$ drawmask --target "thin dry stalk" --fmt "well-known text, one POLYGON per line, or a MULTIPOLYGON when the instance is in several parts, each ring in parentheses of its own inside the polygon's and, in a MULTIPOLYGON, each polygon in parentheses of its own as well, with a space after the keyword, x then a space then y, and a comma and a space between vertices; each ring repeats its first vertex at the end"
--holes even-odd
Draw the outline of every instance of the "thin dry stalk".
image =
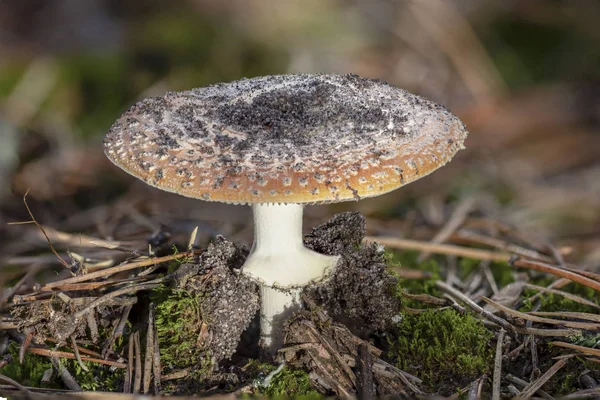
POLYGON ((600 356, 600 349, 596 349, 582 346, 570 343, 563 342, 559 341, 555 341, 548 343, 551 345, 576 350, 582 353, 593 356, 600 356))
POLYGON ((143 280, 147 280, 156 278, 156 275, 148 275, 144 276, 137 276, 128 278, 111 280, 106 280, 98 282, 79 283, 71 284, 64 284, 55 286, 50 288, 42 287, 38 292, 52 292, 59 291, 63 292, 74 291, 88 291, 97 289, 102 288, 107 286, 111 286, 143 280))
POLYGON ((140 342, 140 336, 138 330, 134 335, 134 340, 135 362, 135 372, 133 389, 133 393, 136 394, 140 393, 141 386, 142 382, 141 349, 140 342))
POLYGON ((493 294, 495 295, 499 293, 499 288, 491 270, 489 261, 482 261, 481 264, 481 269, 492 290, 493 294))
POLYGON ((554 325, 560 325, 571 328, 589 330, 599 330, 600 324, 592 323, 571 321, 557 320, 549 318, 538 317, 529 313, 525 313, 514 310, 504 306, 484 296, 481 296, 482 300, 514 318, 521 318, 528 321, 554 325))
POLYGON ((74 318, 78 319, 82 317, 87 313, 97 307, 102 305, 116 297, 126 294, 137 292, 139 291, 150 290, 160 286, 160 281, 155 283, 147 283, 126 287, 107 294, 93 301, 87 306, 74 314, 74 318))
POLYGON ((74 336, 71 336, 70 338, 75 357, 82 370, 86 372, 89 372, 88 368, 86 367, 81 358, 80 352, 75 340, 74 336))
POLYGON ((562 318, 570 318, 586 320, 600 322, 600 315, 580 312, 570 312, 566 311, 548 312, 532 311, 527 314, 538 316, 554 316, 562 318))
POLYGON ((129 242, 109 241, 81 234, 73 234, 59 231, 51 227, 43 226, 43 228, 48 238, 52 239, 53 241, 67 245, 69 247, 79 247, 83 248, 96 247, 100 247, 113 250, 118 249, 130 253, 136 253, 137 250, 123 247, 125 246, 138 244, 135 242, 129 242))
POLYGON ((432 274, 430 272, 426 271, 407 268, 397 266, 393 266, 389 268, 401 278, 406 279, 427 279, 431 278, 432 274))
POLYGON ((134 345, 133 334, 130 334, 128 341, 128 360, 125 378, 124 382, 123 393, 131 393, 132 389, 134 362, 134 345))
POLYGON ((164 262, 193 256, 202 253, 198 250, 187 252, 161 257, 159 257, 141 261, 128 263, 88 274, 77 276, 59 281, 46 284, 39 290, 45 290, 56 287, 63 284, 69 284, 83 282, 115 274, 121 272, 143 267, 157 265, 164 262))
POLYGON ((547 329, 543 328, 521 327, 515 327, 516 332, 521 334, 525 334, 538 336, 553 337, 569 337, 583 334, 581 330, 573 329, 547 329))
POLYGON ((46 233, 42 225, 38 223, 29 207, 26 199, 29 192, 29 188, 23 196, 23 202, 28 213, 32 221, 27 221, 27 223, 34 223, 42 233, 46 239, 47 242, 50 248, 53 253, 57 258, 62 265, 69 270, 71 270, 70 264, 65 261, 59 254, 54 247, 52 242, 46 233))
POLYGON ((481 396, 483 388, 483 383, 487 380, 487 376, 483 374, 483 376, 479 378, 474 381, 469 385, 469 389, 467 397, 468 400, 477 400, 481 399, 481 396))
POLYGON ((501 375, 502 367, 503 343, 506 331, 503 329, 501 329, 498 336, 496 350, 494 366, 493 384, 492 400, 500 400, 501 396, 500 392, 502 376, 501 375))
POLYGON ((362 344, 359 348, 356 360, 356 364, 358 365, 357 375, 358 379, 358 383, 357 390, 359 399, 371 400, 376 398, 373 374, 373 358, 366 344, 362 344))
MULTIPOLYGON (((72 359, 76 359, 75 354, 67 352, 61 351, 57 351, 40 348, 29 348, 28 352, 33 354, 50 357, 65 358, 72 359)), ((112 366, 120 368, 126 368, 127 365, 124 363, 113 361, 94 358, 85 356, 81 356, 81 361, 87 361, 96 363, 106 365, 112 366)))
MULTIPOLYGON (((88 349, 84 347, 81 347, 77 346, 77 349, 79 353, 90 355, 90 356, 98 358, 102 358, 101 354, 88 349)), ((51 338, 44 338, 44 341, 46 341, 54 343, 59 344, 59 341, 55 339, 51 338)), ((76 342, 74 345, 76 346, 76 342)))
POLYGON ((448 305, 448 301, 425 293, 419 294, 411 294, 403 290, 402 292, 402 296, 412 300, 415 300, 423 303, 436 305, 441 306, 448 305))
POLYGON ((570 267, 565 267, 565 269, 578 274, 582 275, 586 277, 600 282, 600 274, 589 271, 574 268, 570 267))
POLYGON ((19 352, 19 364, 23 364, 25 358, 25 354, 27 351, 30 345, 33 338, 33 336, 31 333, 27 333, 20 347, 19 352))
POLYGON ((60 359, 54 356, 50 356, 50 360, 54 369, 61 378, 62 381, 67 388, 73 391, 81 392, 82 389, 77 382, 70 372, 64 366, 61 362, 60 359))
POLYGON ((535 381, 526 386, 518 397, 520 399, 529 399, 553 376, 568 362, 568 359, 562 359, 557 361, 554 365, 535 381))
MULTIPOLYGON (((154 317, 153 319, 154 346, 153 359, 153 364, 154 386, 154 394, 157 395, 160 393, 161 385, 161 373, 162 371, 160 359, 160 349, 159 345, 158 332, 156 326, 156 321, 154 317)), ((153 304, 151 309, 154 309, 153 304)))
POLYGON ((27 398, 34 398, 33 394, 27 387, 23 386, 17 382, 10 378, 4 375, 0 374, 0 381, 7 383, 25 394, 27 398))
POLYGON ((148 328, 146 334, 146 339, 145 360, 144 364, 143 385, 143 393, 148 394, 150 390, 150 386, 152 377, 152 367, 154 355, 154 306, 152 302, 149 307, 148 328))
POLYGON ((553 262, 552 258, 531 249, 516 245, 501 239, 480 234, 463 229, 462 229, 451 235, 451 240, 455 242, 477 245, 482 245, 489 246, 493 248, 515 254, 526 258, 546 262, 553 262))
POLYGON ((376 237, 370 236, 364 237, 364 242, 375 242, 388 247, 402 249, 424 251, 439 254, 451 255, 477 259, 504 262, 508 262, 511 257, 509 253, 463 247, 459 246, 443 244, 435 244, 427 242, 391 237, 381 236, 376 237))
POLYGON ((100 336, 95 315, 95 311, 91 310, 93 311, 87 313, 86 315, 86 319, 87 325, 89 329, 91 338, 93 343, 97 343, 100 337, 100 336))
POLYGON ((597 388, 586 389, 574 392, 568 395, 561 397, 562 400, 578 399, 591 398, 598 398, 600 395, 600 387, 595 387, 597 388))
POLYGON ((586 277, 574 272, 554 266, 540 262, 519 259, 512 263, 515 267, 533 269, 538 271, 547 273, 564 278, 565 278, 591 288, 597 291, 600 291, 600 282, 594 280, 586 277))
POLYGON ((381 359, 377 359, 377 363, 381 364, 387 368, 395 372, 402 382, 404 384, 417 396, 423 396, 424 394, 411 380, 411 378, 417 382, 422 383, 420 379, 409 374, 388 363, 381 359))
POLYGON ((188 244, 187 250, 190 251, 192 251, 196 242, 197 234, 199 228, 197 225, 192 232, 189 239, 188 244))
POLYGON ((326 350, 335 358, 338 364, 342 369, 353 386, 356 387, 357 383, 356 380, 356 376, 352 370, 347 364, 341 357, 339 353, 329 342, 325 336, 319 334, 313 326, 309 326, 309 328, 313 333, 314 336, 319 338, 321 343, 326 350))
POLYGON ((452 287, 446 283, 439 280, 435 282, 435 286, 453 296, 461 300, 477 313, 481 315, 485 318, 499 325, 514 336, 516 332, 515 327, 503 319, 485 310, 468 297, 456 289, 452 287))
MULTIPOLYGON (((518 385, 522 388, 526 387, 530 383, 518 377, 508 374, 506 377, 506 379, 518 385)), ((540 389, 538 389, 536 393, 542 397, 548 399, 555 399, 546 392, 540 389)))
MULTIPOLYGON (((567 292, 559 290, 535 285, 527 283, 525 283, 525 287, 537 290, 541 292, 531 297, 530 296, 530 300, 534 298, 534 296, 544 292, 560 295, 568 299, 590 307, 592 307, 600 310, 600 306, 597 304, 580 296, 567 292)), ((567 279, 561 278, 563 279, 559 279, 570 283, 571 281, 567 279)))
POLYGON ((124 328, 129 316, 129 314, 133 306, 134 305, 127 305, 123 311, 119 320, 112 332, 110 338, 103 347, 102 354, 108 355, 112 348, 116 340, 122 336, 124 328))

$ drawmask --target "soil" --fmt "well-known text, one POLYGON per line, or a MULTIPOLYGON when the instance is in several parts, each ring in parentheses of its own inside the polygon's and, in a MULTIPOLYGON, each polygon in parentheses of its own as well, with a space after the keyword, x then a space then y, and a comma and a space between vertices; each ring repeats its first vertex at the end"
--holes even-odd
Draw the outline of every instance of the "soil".
POLYGON ((376 244, 361 244, 365 235, 366 225, 364 217, 359 212, 337 214, 329 221, 315 228, 305 239, 305 245, 318 252, 330 255, 342 255, 332 277, 324 283, 305 288, 305 295, 316 304, 321 306, 337 321, 343 323, 350 329, 361 337, 366 337, 374 332, 388 329, 400 308, 400 298, 394 294, 399 280, 387 271, 384 256, 384 248, 376 244))

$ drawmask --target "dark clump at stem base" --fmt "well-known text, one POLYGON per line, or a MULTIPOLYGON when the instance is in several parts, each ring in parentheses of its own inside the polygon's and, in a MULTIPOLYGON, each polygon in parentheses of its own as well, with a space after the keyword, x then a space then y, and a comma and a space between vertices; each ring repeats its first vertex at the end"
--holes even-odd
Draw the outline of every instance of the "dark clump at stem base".
POLYGON ((398 279, 387 271, 383 248, 375 244, 361 244, 365 233, 365 218, 357 212, 336 214, 332 219, 316 228, 305 238, 305 245, 309 248, 324 254, 337 254, 341 256, 333 276, 322 284, 307 287, 304 292, 310 299, 327 310, 333 318, 345 324, 352 330, 361 336, 388 329, 400 310, 400 299, 395 294, 397 289, 398 279))

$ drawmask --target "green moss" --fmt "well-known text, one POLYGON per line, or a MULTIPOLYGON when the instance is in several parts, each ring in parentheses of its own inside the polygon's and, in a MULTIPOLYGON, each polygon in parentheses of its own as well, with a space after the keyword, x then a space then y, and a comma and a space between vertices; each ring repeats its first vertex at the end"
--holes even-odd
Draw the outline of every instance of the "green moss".
MULTIPOLYGON (((598 309, 571 300, 561 295, 552 293, 544 293, 540 296, 541 302, 541 306, 539 311, 545 311, 549 312, 558 311, 597 313, 598 309)), ((583 285, 575 283, 570 283, 559 290, 574 294, 599 304, 600 296, 592 289, 583 285)), ((519 310, 525 312, 532 311, 533 303, 528 299, 538 292, 536 289, 525 289, 523 296, 525 299, 522 306, 519 310)), ((553 280, 545 277, 534 282, 537 286, 548 286, 553 280)))
MULTIPOLYGON (((588 361, 581 357, 576 357, 571 360, 544 384, 543 390, 557 397, 567 395, 581 389, 579 381, 580 376, 587 371, 598 371, 600 367, 597 363, 588 361)), ((557 361, 551 358, 566 353, 565 349, 551 347, 547 354, 547 358, 540 362, 540 371, 546 371, 557 361)))
MULTIPOLYGON (((18 359, 19 346, 12 342, 9 346, 9 353, 13 357, 13 361, 0 369, 0 373, 9 377, 21 384, 26 386, 48 388, 64 388, 61 380, 55 372, 52 379, 49 383, 42 383, 41 380, 45 371, 52 368, 52 365, 48 358, 36 355, 30 353, 26 353, 23 364, 19 364, 18 359)), ((66 359, 61 359, 61 363, 74 377, 83 390, 94 391, 113 391, 120 390, 124 379, 125 369, 118 369, 111 371, 109 366, 84 361, 83 363, 89 371, 84 371, 76 360, 66 359)))
POLYGON ((483 326, 481 322, 469 315, 461 315, 453 310, 448 309, 440 311, 431 310, 418 315, 406 314, 398 325, 397 339, 390 341, 390 355, 396 362, 398 367, 418 376, 435 389, 439 383, 462 383, 467 382, 488 371, 492 362, 493 352, 489 344, 493 334, 483 326))
POLYGON ((19 345, 14 342, 10 344, 8 349, 13 361, 1 368, 0 369, 0 374, 5 375, 19 383, 25 386, 55 388, 59 388, 62 386, 57 382, 52 382, 48 384, 43 384, 41 380, 45 371, 53 367, 48 358, 36 355, 26 352, 23 364, 19 364, 19 345))
POLYGON ((125 374, 125 369, 119 367, 112 372, 109 366, 99 364, 91 362, 83 361, 83 364, 89 371, 84 371, 76 360, 62 360, 65 368, 72 374, 82 389, 86 391, 105 391, 109 392, 122 390, 125 374))
MULTIPOLYGON (((320 399, 324 397, 313 388, 309 378, 308 373, 302 370, 290 368, 286 366, 272 378, 268 386, 259 388, 256 394, 271 397, 281 398, 282 397, 290 397, 310 399, 320 399)), ((249 371, 257 373, 262 378, 277 367, 270 364, 261 364, 256 362, 248 368, 249 371)))
POLYGON ((207 358, 205 350, 197 344, 198 337, 203 321, 201 306, 201 295, 193 294, 183 290, 178 290, 163 286, 153 291, 151 296, 156 303, 156 326, 160 348, 160 357, 162 366, 165 371, 190 367, 197 367, 202 366, 199 371, 210 367, 210 362, 207 358))
MULTIPOLYGON (((426 279, 399 279, 397 290, 397 294, 401 297, 403 291, 413 294, 420 294, 424 293, 439 297, 441 294, 435 286, 435 281, 440 279, 441 268, 436 259, 432 258, 420 263, 416 262, 419 252, 413 251, 400 251, 387 250, 384 256, 390 272, 395 275, 393 267, 402 267, 421 270, 431 273, 431 277, 426 279)), ((421 302, 402 297, 402 301, 405 306, 412 308, 423 308, 427 306, 421 302)))
POLYGON ((600 334, 590 334, 586 333, 584 334, 575 336, 568 338, 571 342, 577 345, 592 348, 597 348, 600 344, 600 334))

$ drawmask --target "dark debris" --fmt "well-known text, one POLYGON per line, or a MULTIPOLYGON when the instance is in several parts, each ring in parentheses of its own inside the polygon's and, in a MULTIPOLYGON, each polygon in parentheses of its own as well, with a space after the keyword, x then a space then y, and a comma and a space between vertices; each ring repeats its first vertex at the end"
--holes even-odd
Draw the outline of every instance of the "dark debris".
POLYGON ((400 301, 395 292, 398 281, 396 277, 386 271, 383 249, 375 244, 361 244, 365 231, 365 219, 357 212, 337 214, 329 221, 313 230, 305 239, 306 246, 316 251, 331 255, 341 254, 341 258, 332 277, 325 283, 305 288, 305 294, 317 304, 322 306, 337 320, 344 323, 354 331, 361 335, 367 335, 375 331, 383 331, 390 327, 393 317, 399 313, 400 301))
POLYGON ((248 326, 260 307, 258 285, 254 282, 240 273, 240 269, 248 253, 247 248, 231 242, 218 235, 214 242, 201 254, 197 263, 183 264, 173 275, 176 288, 183 289, 191 293, 200 293, 204 296, 201 307, 204 320, 208 321, 211 340, 207 345, 215 361, 231 357, 237 347, 241 334, 248 326))

